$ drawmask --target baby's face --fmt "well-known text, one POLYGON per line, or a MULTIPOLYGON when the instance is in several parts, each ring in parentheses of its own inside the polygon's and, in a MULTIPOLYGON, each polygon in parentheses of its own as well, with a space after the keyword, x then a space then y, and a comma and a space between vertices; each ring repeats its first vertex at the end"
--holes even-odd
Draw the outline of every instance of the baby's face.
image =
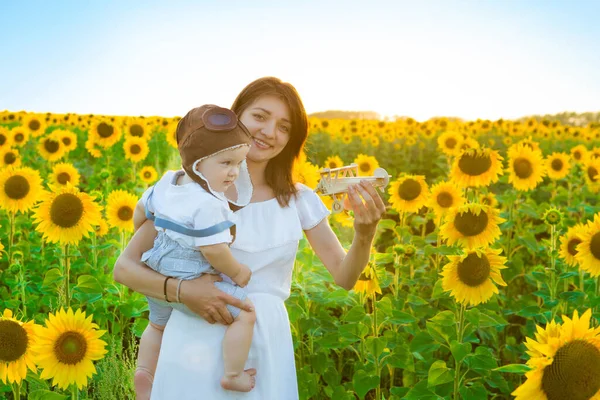
POLYGON ((249 150, 249 146, 243 146, 235 149, 227 150, 203 160, 197 164, 197 169, 207 180, 213 190, 220 192, 224 192, 232 185, 239 175, 241 163, 244 161, 249 150))

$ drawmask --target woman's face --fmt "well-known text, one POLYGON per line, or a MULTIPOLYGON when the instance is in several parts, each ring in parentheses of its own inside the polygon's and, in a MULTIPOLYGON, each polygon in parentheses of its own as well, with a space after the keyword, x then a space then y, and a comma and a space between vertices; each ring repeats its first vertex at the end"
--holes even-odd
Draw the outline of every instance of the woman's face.
POLYGON ((283 100, 276 96, 270 95, 265 95, 260 97, 246 109, 245 109, 240 117, 240 121, 246 126, 252 137, 251 147, 246 158, 254 162, 266 162, 278 155, 283 149, 289 141, 291 129, 291 118, 289 110, 283 100))

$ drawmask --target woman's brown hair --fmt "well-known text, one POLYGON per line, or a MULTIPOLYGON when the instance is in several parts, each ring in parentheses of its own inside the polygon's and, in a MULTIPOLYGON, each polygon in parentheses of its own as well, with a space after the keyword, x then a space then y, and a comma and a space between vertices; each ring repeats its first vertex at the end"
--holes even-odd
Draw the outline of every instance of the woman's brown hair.
POLYGON ((292 177, 292 172, 295 160, 299 157, 308 135, 308 118, 300 96, 292 85, 274 77, 265 77, 253 81, 241 91, 233 103, 231 109, 239 116, 252 104, 259 98, 266 95, 274 95, 280 98, 287 106, 291 115, 291 128, 289 140, 283 150, 276 156, 268 161, 265 171, 266 182, 273 190, 280 206, 284 207, 288 205, 291 197, 297 193, 292 177))

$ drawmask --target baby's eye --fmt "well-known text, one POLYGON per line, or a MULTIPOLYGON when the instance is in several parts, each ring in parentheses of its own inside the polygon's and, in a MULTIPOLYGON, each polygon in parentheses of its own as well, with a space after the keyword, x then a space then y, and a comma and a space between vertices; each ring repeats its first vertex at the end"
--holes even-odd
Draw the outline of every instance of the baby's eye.
POLYGON ((225 165, 230 165, 230 161, 223 161, 222 164, 225 165))

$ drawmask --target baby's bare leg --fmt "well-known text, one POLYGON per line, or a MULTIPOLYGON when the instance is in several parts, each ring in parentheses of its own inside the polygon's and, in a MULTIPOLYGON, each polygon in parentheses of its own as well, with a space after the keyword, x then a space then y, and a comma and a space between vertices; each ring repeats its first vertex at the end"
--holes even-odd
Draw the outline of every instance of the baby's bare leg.
MULTIPOLYGON (((243 370, 246 362, 251 344, 256 316, 254 312, 241 311, 232 324, 227 328, 223 342, 224 371, 224 375, 221 381, 221 385, 224 389, 242 392, 247 392, 253 389, 255 385, 255 379, 256 369, 243 370)), ((246 299, 246 304, 251 304, 250 300, 246 299)))
POLYGON ((162 337, 165 326, 157 325, 153 323, 149 323, 140 340, 138 355, 137 366, 134 378, 134 382, 137 400, 149 400, 158 359, 161 345, 162 337))

